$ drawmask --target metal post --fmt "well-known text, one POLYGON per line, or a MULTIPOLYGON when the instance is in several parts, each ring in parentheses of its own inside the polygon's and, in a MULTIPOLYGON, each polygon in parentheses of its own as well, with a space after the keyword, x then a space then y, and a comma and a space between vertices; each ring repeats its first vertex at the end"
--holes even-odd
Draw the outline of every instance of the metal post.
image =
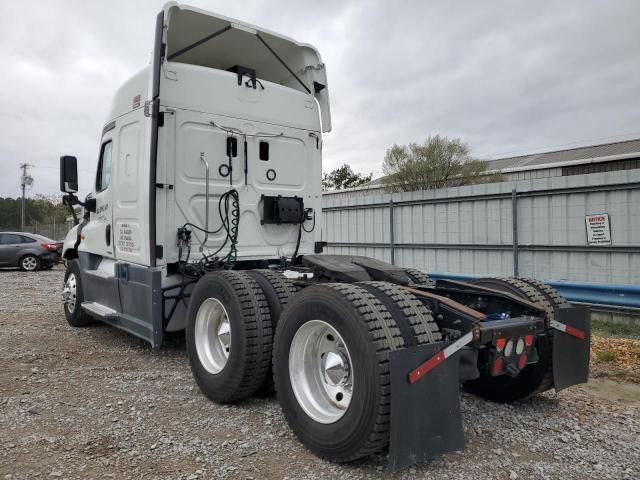
POLYGON ((391 264, 395 266, 395 250, 394 227, 394 211, 393 200, 390 198, 389 205, 390 230, 390 254, 391 264))
POLYGON ((25 198, 26 176, 26 170, 28 165, 25 163, 20 165, 20 167, 23 171, 21 178, 22 201, 21 202, 21 231, 24 231, 25 204, 25 198))
POLYGON ((33 166, 26 163, 19 165, 22 170, 21 181, 20 181, 22 193, 21 212, 21 231, 24 231, 25 215, 25 196, 26 186, 28 185, 30 186, 33 182, 33 178, 29 175, 27 175, 27 167, 33 166))
POLYGON ((517 199, 517 193, 516 189, 512 189, 512 231, 513 243, 512 241, 513 249, 513 275, 517 277, 519 275, 518 258, 519 260, 518 241, 518 222, 517 199))

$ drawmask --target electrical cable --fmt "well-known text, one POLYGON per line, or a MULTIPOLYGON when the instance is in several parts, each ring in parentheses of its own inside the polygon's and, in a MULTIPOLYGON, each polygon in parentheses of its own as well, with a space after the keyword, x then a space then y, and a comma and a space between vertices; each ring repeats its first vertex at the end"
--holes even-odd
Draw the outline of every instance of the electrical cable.
POLYGON ((187 258, 183 261, 181 260, 182 252, 182 247, 179 248, 179 269, 183 276, 193 279, 199 278, 208 272, 223 269, 232 269, 236 263, 237 257, 237 249, 240 209, 238 190, 232 189, 223 194, 219 199, 218 206, 219 215, 221 219, 221 225, 217 230, 208 231, 201 227, 190 222, 185 223, 179 231, 191 227, 204 233, 212 234, 216 234, 224 230, 226 234, 225 238, 222 244, 215 252, 208 254, 203 254, 201 261, 189 263, 189 259, 191 250, 190 239, 188 241, 187 258), (224 257, 220 258, 217 256, 229 243, 229 251, 224 257))
POLYGON ((291 264, 294 264, 297 257, 301 241, 302 231, 303 227, 303 223, 301 222, 299 226, 299 228, 296 246, 294 254, 292 255, 291 264))

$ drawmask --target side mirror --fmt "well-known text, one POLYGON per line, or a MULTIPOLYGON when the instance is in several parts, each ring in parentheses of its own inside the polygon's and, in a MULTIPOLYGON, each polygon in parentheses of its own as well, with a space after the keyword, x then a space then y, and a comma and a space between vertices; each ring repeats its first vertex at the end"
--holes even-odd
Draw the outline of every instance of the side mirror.
POLYGON ((65 193, 76 193, 78 190, 78 182, 77 159, 73 156, 60 156, 60 190, 65 193))
POLYGON ((84 204, 86 211, 90 212, 95 213, 97 208, 97 203, 96 199, 91 197, 90 193, 86 198, 84 204))

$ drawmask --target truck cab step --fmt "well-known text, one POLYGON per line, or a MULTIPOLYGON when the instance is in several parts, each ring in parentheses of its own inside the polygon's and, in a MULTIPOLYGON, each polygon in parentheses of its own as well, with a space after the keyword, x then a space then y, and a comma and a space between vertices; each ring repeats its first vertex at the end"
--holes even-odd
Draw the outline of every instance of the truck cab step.
POLYGON ((106 318, 116 316, 117 312, 113 309, 105 306, 96 302, 83 302, 81 305, 83 310, 89 314, 101 318, 106 318))

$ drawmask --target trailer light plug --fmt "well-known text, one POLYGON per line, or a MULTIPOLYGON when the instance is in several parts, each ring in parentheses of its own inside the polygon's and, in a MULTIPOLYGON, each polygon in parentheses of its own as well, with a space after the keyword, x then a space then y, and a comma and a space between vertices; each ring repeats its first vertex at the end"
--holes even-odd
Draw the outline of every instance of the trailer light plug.
POLYGON ((184 227, 180 227, 177 232, 178 240, 179 244, 188 245, 190 245, 191 241, 191 233, 192 233, 188 228, 184 227))
POLYGON ((304 220, 313 220, 314 216, 314 209, 312 208, 306 208, 304 211, 304 220))

